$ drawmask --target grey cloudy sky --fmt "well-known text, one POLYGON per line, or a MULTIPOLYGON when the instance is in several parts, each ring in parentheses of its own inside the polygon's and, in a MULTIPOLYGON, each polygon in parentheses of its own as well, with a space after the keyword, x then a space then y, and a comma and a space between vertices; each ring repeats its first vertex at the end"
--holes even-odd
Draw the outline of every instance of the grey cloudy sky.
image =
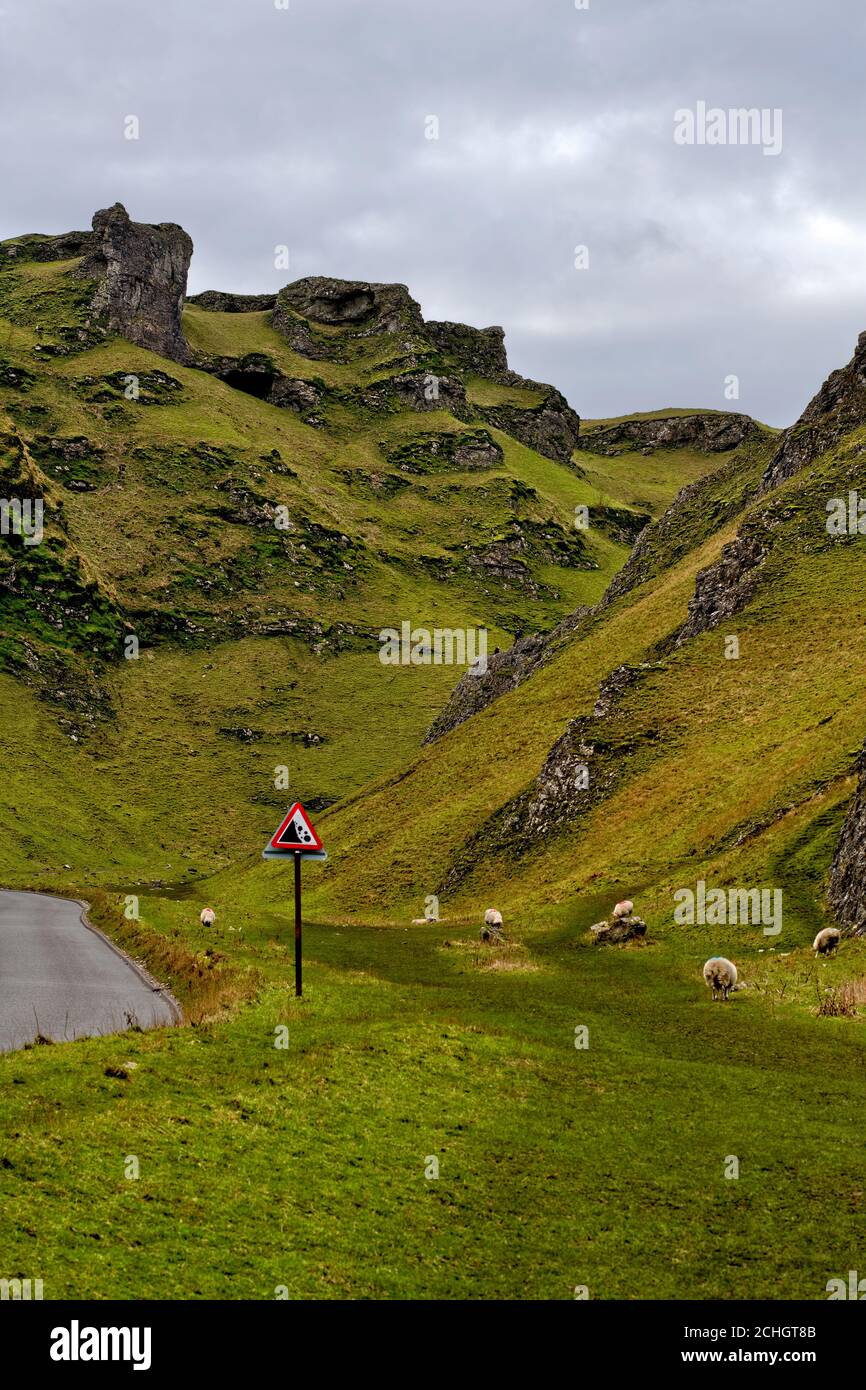
POLYGON ((377 0, 266 0, 0 0, 0 236, 87 226, 94 209, 122 200, 136 220, 181 222, 196 242, 190 287, 264 291, 309 273, 405 282, 429 317, 504 325, 511 366, 531 377, 553 381, 585 417, 676 405, 740 408, 779 426, 794 419, 829 371, 847 361, 866 320, 863 55, 866 7, 855 0, 595 0, 582 10, 568 0, 377 0), (782 109, 783 151, 769 158, 758 145, 677 145, 673 113, 701 101, 711 106, 782 109), (290 272, 274 268, 274 246, 290 247, 290 272), (725 401, 724 381, 739 376, 740 402, 725 401), (140 140, 124 139, 124 117, 140 120, 140 140), (589 269, 573 267, 577 245, 589 247, 589 269), (430 115, 439 120, 439 139, 424 137, 430 115))

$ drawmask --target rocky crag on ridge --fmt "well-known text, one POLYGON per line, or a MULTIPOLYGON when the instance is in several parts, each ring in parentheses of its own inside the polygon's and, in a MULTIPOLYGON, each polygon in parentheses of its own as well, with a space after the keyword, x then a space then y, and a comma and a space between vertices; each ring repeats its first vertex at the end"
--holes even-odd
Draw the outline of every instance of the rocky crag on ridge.
POLYGON ((181 316, 193 246, 191 238, 176 224, 147 225, 133 222, 120 203, 94 214, 92 232, 77 272, 79 278, 97 283, 91 306, 93 317, 111 333, 117 333, 132 342, 178 362, 191 365, 194 357, 182 333, 181 316))
POLYGON ((747 439, 758 434, 761 428, 751 417, 736 413, 710 412, 676 413, 654 417, 634 417, 584 428, 581 435, 581 448, 585 451, 616 457, 624 448, 635 449, 675 448, 690 445, 701 451, 720 453, 736 448, 747 439))
POLYGON ((348 362, 356 345, 377 334, 393 334, 399 338, 401 355, 393 370, 361 393, 360 402, 371 409, 388 409, 391 402, 417 410, 448 409, 464 420, 488 422, 553 460, 568 464, 579 437, 580 420, 563 396, 550 385, 527 380, 509 369, 504 346, 504 330, 499 326, 477 329, 465 324, 424 320, 419 306, 405 286, 313 276, 288 284, 275 296, 237 296, 209 290, 189 301, 204 309, 236 312, 254 309, 271 310, 271 324, 297 353, 313 361, 348 362), (539 400, 531 405, 484 406, 468 402, 464 378, 478 375, 504 386, 537 393, 539 400))
MULTIPOLYGON (((91 230, 15 237, 0 245, 0 315, 10 324, 9 351, 0 354, 0 381, 10 440, 27 442, 42 490, 55 483, 58 517, 65 502, 71 536, 84 535, 100 594, 147 639, 188 642, 262 632, 317 637, 304 594, 356 596, 383 566, 396 566, 419 591, 430 579, 458 585, 456 592, 506 631, 518 629, 527 611, 562 614, 557 572, 599 568, 594 552, 560 514, 560 477, 539 488, 528 486, 503 434, 570 468, 580 420, 555 388, 525 379, 508 367, 503 329, 426 320, 406 286, 311 276, 261 295, 212 290, 186 298, 192 241, 179 225, 136 222, 119 202, 94 214, 91 230), (115 555, 104 558, 89 519, 115 491, 138 484, 162 500, 179 539, 143 603, 138 571, 115 555), (334 476, 333 488, 310 497, 285 451, 296 425, 243 407, 237 438, 198 440, 173 435, 185 407, 204 400, 230 415, 235 406, 197 373, 294 415, 300 424, 330 436, 335 454, 352 438, 345 467, 332 469, 327 446, 298 438, 298 454, 334 476), (399 508, 388 505, 405 491, 434 525, 421 537, 405 517, 386 533, 399 508), (171 500, 186 485, 196 508, 219 523, 203 529, 197 515, 174 519, 171 500), (374 504, 373 538, 347 537, 361 497, 374 504), (272 496, 293 497, 291 526, 274 535, 272 496), (300 577, 270 616, 270 586, 285 588, 288 562, 300 577), (126 343, 168 359, 151 365, 125 354, 126 343), (206 323, 210 314, 247 316, 234 338, 231 324, 206 323), (409 412, 454 417, 402 423, 409 412), (86 354, 106 345, 105 363, 86 354), (180 406, 175 416, 148 407, 180 406), (135 377, 134 404, 128 392, 131 371, 135 377)), ((40 642, 88 652, 86 611, 67 612, 63 574, 41 575, 40 642)), ((19 672, 29 634, 21 563, 10 560, 8 575, 16 606, 6 661, 19 672)), ((614 505, 605 524, 620 547, 640 517, 614 505)), ((346 626, 357 645, 375 646, 374 630, 357 621, 346 626)), ((26 555, 30 567, 48 559, 26 555)))
MULTIPOLYGON (((502 327, 476 329, 465 324, 424 320, 419 306, 404 285, 346 281, 316 275, 290 283, 275 294, 243 295, 209 289, 188 300, 204 312, 269 313, 271 325, 297 353, 311 361, 350 361, 354 346, 377 334, 393 334, 401 339, 396 369, 362 393, 361 402, 373 409, 449 409, 468 421, 483 421, 502 429, 545 456, 568 465, 578 440, 581 421, 562 395, 550 385, 526 380, 508 368, 502 327), (468 403, 463 376, 476 375, 538 395, 534 403, 487 406, 468 403)), ((81 258, 75 276, 93 287, 89 325, 94 331, 115 334, 181 364, 200 367, 275 404, 296 410, 309 423, 318 425, 316 385, 271 371, 267 384, 268 365, 233 358, 209 359, 193 352, 180 325, 193 246, 188 234, 176 224, 135 223, 121 203, 95 213, 91 231, 19 238, 5 249, 8 258, 50 261, 81 258)))
POLYGON ((784 433, 780 446, 769 463, 762 482, 762 491, 768 491, 800 471, 849 432, 866 420, 866 330, 859 335, 854 355, 846 366, 831 373, 795 424, 784 433))

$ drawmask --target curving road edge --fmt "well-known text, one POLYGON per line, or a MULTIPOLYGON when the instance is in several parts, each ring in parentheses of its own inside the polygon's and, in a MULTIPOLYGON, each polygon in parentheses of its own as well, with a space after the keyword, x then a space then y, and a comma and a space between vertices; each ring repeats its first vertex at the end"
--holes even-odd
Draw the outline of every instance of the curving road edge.
POLYGON ((0 890, 0 1052, 18 1049, 42 1036, 56 1042, 123 1031, 136 1025, 144 1029, 181 1023, 183 1013, 172 994, 87 920, 87 902, 26 891, 0 890))

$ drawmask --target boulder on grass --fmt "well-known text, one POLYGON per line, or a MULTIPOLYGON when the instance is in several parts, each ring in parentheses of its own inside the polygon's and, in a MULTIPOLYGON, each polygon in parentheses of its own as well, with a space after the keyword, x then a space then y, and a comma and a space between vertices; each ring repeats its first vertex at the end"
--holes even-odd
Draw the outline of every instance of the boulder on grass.
POLYGON ((616 944, 645 936, 647 929, 646 922, 634 915, 608 919, 593 925, 590 930, 594 944, 616 944))

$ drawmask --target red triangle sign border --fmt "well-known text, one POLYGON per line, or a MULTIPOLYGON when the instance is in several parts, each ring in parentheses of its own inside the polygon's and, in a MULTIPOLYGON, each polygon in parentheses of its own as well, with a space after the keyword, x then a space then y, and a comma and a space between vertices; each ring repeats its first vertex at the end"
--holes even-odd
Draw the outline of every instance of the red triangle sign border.
POLYGON ((269 848, 277 850, 292 851, 321 851, 323 847, 322 842, 314 828, 301 802, 295 802, 290 809, 269 842, 269 848), (292 825, 297 817, 309 833, 310 840, 302 843, 294 839, 285 841, 281 838, 292 825))

